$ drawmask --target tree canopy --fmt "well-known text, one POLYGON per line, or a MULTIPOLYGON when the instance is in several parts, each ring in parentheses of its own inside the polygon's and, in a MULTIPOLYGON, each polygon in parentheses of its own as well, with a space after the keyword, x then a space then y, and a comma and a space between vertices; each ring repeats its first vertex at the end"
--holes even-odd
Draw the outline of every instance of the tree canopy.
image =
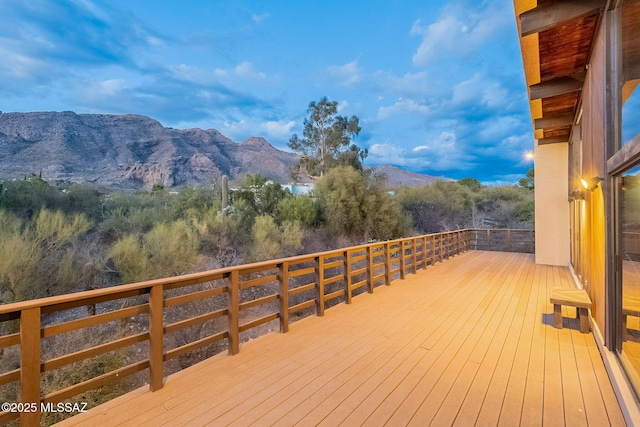
POLYGON ((352 138, 356 137, 361 130, 358 117, 354 116, 349 117, 338 115, 338 103, 324 97, 318 102, 312 101, 308 108, 309 117, 304 119, 304 129, 302 138, 295 134, 289 140, 289 147, 297 153, 301 155, 301 159, 292 172, 294 176, 298 176, 302 173, 314 178, 322 176, 331 168, 339 165, 344 166, 348 165, 358 169, 362 169, 361 161, 368 155, 367 149, 361 149, 356 145, 351 143, 352 138))

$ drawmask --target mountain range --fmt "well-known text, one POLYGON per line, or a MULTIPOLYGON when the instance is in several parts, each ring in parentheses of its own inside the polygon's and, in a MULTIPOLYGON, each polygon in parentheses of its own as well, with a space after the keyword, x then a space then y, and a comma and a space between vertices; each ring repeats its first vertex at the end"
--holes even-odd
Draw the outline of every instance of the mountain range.
MULTIPOLYGON (((92 183, 110 188, 127 189, 149 188, 155 184, 171 187, 187 185, 207 185, 223 175, 237 182, 248 174, 259 174, 282 184, 291 182, 290 169, 298 160, 298 155, 276 149, 262 137, 252 137, 238 144, 214 129, 203 130, 198 128, 181 130, 165 127, 154 119, 139 115, 79 114, 70 111, 60 112, 0 113, 0 179, 21 178, 32 173, 41 173, 44 179, 61 180, 84 183, 92 183)), ((376 171, 383 172, 389 177, 389 185, 422 185, 442 179, 385 165, 376 167, 376 171)))

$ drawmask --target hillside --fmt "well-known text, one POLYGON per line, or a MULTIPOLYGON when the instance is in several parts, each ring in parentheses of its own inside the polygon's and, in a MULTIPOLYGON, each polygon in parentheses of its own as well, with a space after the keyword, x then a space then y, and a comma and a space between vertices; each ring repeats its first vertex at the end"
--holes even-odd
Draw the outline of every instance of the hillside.
MULTIPOLYGON (((20 179, 32 173, 40 174, 47 180, 64 180, 81 183, 91 183, 115 189, 132 189, 149 188, 156 184, 171 187, 189 185, 208 185, 224 174, 236 183, 248 174, 260 174, 282 184, 290 182, 290 168, 298 159, 297 155, 276 149, 263 138, 253 137, 238 144, 214 129, 191 129, 181 130, 165 127, 157 121, 142 115, 77 114, 70 111, 56 112, 0 113, 0 179, 20 179)), ((395 187, 400 185, 415 186, 427 184, 442 178, 410 172, 389 165, 375 166, 375 171, 384 173, 389 177, 388 186, 395 187)))
POLYGON ((0 113, 0 178, 20 178, 31 173, 42 173, 43 178, 90 183, 119 188, 138 188, 161 184, 168 187, 184 185, 208 184, 225 173, 233 180, 249 173, 258 173, 279 182, 289 182, 289 169, 297 160, 297 155, 277 150, 262 138, 252 138, 240 143, 234 142, 214 129, 193 129, 179 130, 165 127, 155 120, 144 116, 132 115, 77 114, 73 112, 35 112, 31 113, 0 113))
POLYGON ((373 167, 375 173, 383 173, 388 177, 387 186, 393 188, 403 186, 412 187, 416 187, 433 183, 440 180, 445 181, 455 181, 450 178, 431 176, 431 175, 415 173, 390 165, 381 165, 373 167))

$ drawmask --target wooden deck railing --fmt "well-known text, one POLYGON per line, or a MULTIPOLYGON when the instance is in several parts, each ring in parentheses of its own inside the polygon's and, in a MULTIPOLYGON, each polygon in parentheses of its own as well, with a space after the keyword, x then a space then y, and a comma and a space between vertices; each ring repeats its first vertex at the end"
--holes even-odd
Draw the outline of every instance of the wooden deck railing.
POLYGON ((163 387, 166 362, 226 340, 229 354, 238 353, 242 335, 253 328, 278 319, 280 332, 288 331, 291 316, 306 311, 322 316, 325 309, 341 301, 350 303, 353 296, 361 292, 372 292, 377 285, 388 285, 396 279, 470 249, 473 232, 469 229, 369 244, 332 251, 219 269, 215 270, 5 305, 0 307, 0 356, 13 349, 17 359, 15 369, 0 372, 0 386, 18 385, 19 393, 15 398, 20 402, 32 405, 32 412, 0 412, 0 424, 20 418, 22 425, 39 425, 41 404, 48 405, 66 401, 88 391, 148 369, 147 381, 152 391, 163 387), (94 376, 62 389, 43 391, 43 375, 109 353, 132 348, 121 367, 94 376), (81 348, 52 355, 49 349, 51 340, 92 328, 102 331, 118 329, 118 333, 111 333, 108 340, 92 345, 69 336, 68 341, 81 348), (206 333, 192 336, 192 340, 186 343, 171 338, 173 334, 206 324, 210 326, 206 333))
POLYGON ((506 252, 535 253, 535 232, 531 229, 470 229, 470 249, 475 250, 499 251, 506 252))

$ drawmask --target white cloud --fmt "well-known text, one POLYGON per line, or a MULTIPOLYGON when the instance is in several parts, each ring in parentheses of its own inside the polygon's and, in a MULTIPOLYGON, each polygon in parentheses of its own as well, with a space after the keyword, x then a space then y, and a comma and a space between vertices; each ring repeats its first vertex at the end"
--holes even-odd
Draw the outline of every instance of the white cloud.
POLYGON ((502 139, 506 136, 512 135, 516 132, 520 131, 523 123, 517 118, 513 116, 503 116, 501 117, 493 117, 485 121, 484 125, 478 134, 481 139, 492 144, 502 139))
POLYGON ((169 66, 168 69, 175 78, 182 80, 205 85, 220 83, 230 84, 238 80, 254 83, 266 82, 268 78, 265 73, 256 71, 251 62, 244 61, 237 64, 234 68, 228 69, 222 69, 218 68, 212 71, 198 67, 185 64, 173 66, 169 66))
POLYGON ((407 73, 401 76, 396 76, 381 72, 378 72, 374 75, 383 82, 385 90, 397 96, 426 96, 429 92, 430 87, 429 86, 428 74, 425 72, 411 73, 407 73))
POLYGON ((472 156, 465 152, 458 142, 457 137, 454 131, 442 131, 438 136, 410 149, 406 149, 401 146, 387 142, 374 144, 369 147, 369 156, 366 163, 375 164, 391 164, 410 168, 414 170, 429 170, 436 171, 461 169, 468 165, 468 163, 472 156))
POLYGON ((340 66, 336 65, 331 66, 326 69, 326 73, 328 77, 335 81, 339 84, 345 86, 352 87, 358 84, 361 80, 361 72, 358 65, 357 61, 353 61, 351 62, 340 66))
POLYGON ((397 102, 390 106, 386 107, 381 107, 378 109, 377 118, 379 120, 385 120, 394 115, 401 114, 409 114, 426 115, 430 113, 430 110, 428 106, 420 104, 414 100, 401 98, 397 102))
POLYGON ((425 26, 421 20, 416 20, 411 28, 410 35, 421 36, 422 40, 413 57, 413 65, 424 66, 444 57, 457 56, 465 56, 478 50, 489 40, 502 32, 506 25, 511 23, 512 18, 501 5, 495 5, 491 4, 484 10, 468 7, 463 4, 456 3, 446 7, 438 20, 425 26))
POLYGON ((337 108, 337 111, 340 115, 347 107, 348 109, 349 104, 348 101, 344 100, 340 101, 339 101, 336 108, 337 108))
POLYGON ((253 70, 253 65, 249 62, 245 61, 240 63, 235 67, 234 71, 236 76, 243 78, 247 80, 254 80, 254 81, 258 80, 260 81, 265 80, 266 76, 264 73, 253 70))
POLYGON ((413 24, 410 35, 421 35, 423 39, 412 59, 415 65, 425 65, 436 59, 441 53, 449 51, 456 48, 461 43, 464 33, 468 33, 468 27, 452 16, 447 16, 427 27, 422 27, 420 19, 413 24))
POLYGON ((110 79, 101 82, 97 85, 101 88, 103 94, 110 96, 115 94, 124 88, 125 84, 125 79, 110 79))
POLYGON ((267 121, 267 122, 260 124, 259 128, 261 132, 264 132, 264 136, 268 139, 272 138, 277 139, 287 139, 293 134, 292 129, 297 123, 293 121, 284 122, 286 121, 267 121))
POLYGON ((504 88, 499 83, 486 78, 477 72, 472 78, 461 82, 454 86, 452 100, 454 105, 459 106, 469 104, 483 105, 492 108, 503 106, 509 101, 509 96, 508 91, 504 88))
POLYGON ((252 14, 251 19, 256 23, 260 23, 269 17, 270 15, 270 14, 266 12, 264 13, 259 15, 257 14, 252 14))

